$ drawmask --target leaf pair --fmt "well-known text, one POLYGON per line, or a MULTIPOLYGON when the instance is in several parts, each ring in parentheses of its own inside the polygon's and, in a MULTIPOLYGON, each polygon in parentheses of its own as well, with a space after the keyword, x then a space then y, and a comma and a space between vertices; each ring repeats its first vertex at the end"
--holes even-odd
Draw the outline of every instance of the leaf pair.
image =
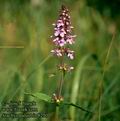
POLYGON ((76 108, 81 109, 81 110, 86 112, 89 113, 94 113, 92 112, 87 110, 75 104, 69 102, 65 102, 63 101, 59 103, 59 105, 55 102, 53 101, 52 97, 50 97, 50 96, 43 93, 37 93, 39 92, 36 93, 32 93, 34 94, 28 93, 24 93, 26 94, 34 97, 39 99, 48 103, 55 104, 56 103, 57 106, 63 105, 67 105, 72 106, 76 108))

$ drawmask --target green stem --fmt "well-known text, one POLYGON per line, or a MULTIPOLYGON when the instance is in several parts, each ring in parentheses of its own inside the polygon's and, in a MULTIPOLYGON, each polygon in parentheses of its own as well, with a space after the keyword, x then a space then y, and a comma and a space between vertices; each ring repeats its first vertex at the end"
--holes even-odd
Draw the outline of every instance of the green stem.
POLYGON ((55 110, 55 112, 51 115, 49 120, 52 121, 59 121, 59 106, 56 105, 55 110))
MULTIPOLYGON (((64 75, 65 77, 64 70, 61 71, 61 76, 58 87, 58 94, 57 95, 59 99, 61 96, 62 89, 64 81, 64 75)), ((60 60, 60 63, 63 67, 64 63, 64 56, 62 56, 60 60)))
POLYGON ((55 121, 59 121, 59 106, 56 106, 55 119, 55 121))
POLYGON ((58 93, 58 97, 62 96, 61 95, 63 85, 64 81, 64 72, 62 70, 61 75, 61 79, 59 85, 58 93))

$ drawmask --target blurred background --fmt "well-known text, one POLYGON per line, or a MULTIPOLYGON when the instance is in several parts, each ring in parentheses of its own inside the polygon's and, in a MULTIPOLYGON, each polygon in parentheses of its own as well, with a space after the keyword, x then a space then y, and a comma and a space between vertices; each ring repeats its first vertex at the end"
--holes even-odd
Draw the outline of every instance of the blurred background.
MULTIPOLYGON (((120 0, 0 0, 0 102, 12 100, 34 100, 36 99, 25 95, 25 92, 42 92, 47 94, 51 96, 55 92, 59 79, 59 73, 56 68, 58 61, 54 56, 50 56, 50 52, 53 47, 50 36, 53 34, 53 28, 52 23, 56 22, 61 5, 63 4, 67 6, 70 12, 72 25, 74 26, 74 31, 73 33, 77 35, 76 39, 76 43, 71 47, 75 52, 75 59, 72 61, 65 61, 75 67, 74 71, 67 74, 63 87, 62 94, 66 101, 75 103, 91 111, 96 112, 92 115, 75 108, 67 107, 62 107, 59 117, 59 121, 120 121, 120 10, 119 8, 120 4, 120 0)), ((51 116, 52 111, 50 110, 54 107, 48 105, 41 101, 37 100, 37 104, 40 112, 47 110, 51 116)), ((16 121, 20 120, 43 121, 50 121, 50 115, 48 118, 32 119, 8 119, 0 118, 1 121, 12 120, 16 121)))

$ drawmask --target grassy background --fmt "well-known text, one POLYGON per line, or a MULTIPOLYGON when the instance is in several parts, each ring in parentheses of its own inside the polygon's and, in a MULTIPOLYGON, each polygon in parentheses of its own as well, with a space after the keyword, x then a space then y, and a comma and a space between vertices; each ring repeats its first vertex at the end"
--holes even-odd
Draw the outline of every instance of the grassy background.
MULTIPOLYGON (((34 100, 34 98, 28 97, 23 93, 28 92, 43 92, 51 96, 55 91, 59 78, 59 73, 56 69, 56 67, 58 60, 53 57, 50 57, 50 52, 53 47, 50 37, 53 33, 53 28, 52 23, 54 23, 58 17, 58 12, 60 8, 61 4, 65 4, 69 8, 71 17, 72 24, 74 27, 74 32, 77 36, 75 45, 72 47, 75 52, 75 60, 68 62, 76 68, 72 73, 68 74, 65 80, 62 93, 65 100, 73 102, 79 105, 95 112, 95 114, 91 115, 84 112, 78 109, 71 108, 67 107, 62 107, 59 118, 63 121, 120 121, 120 28, 119 30, 120 24, 119 0, 101 2, 98 0, 91 1, 89 0, 47 0, 0 0, 0 102, 11 100, 34 100), (2 48, 6 46, 24 46, 24 48, 2 48), (27 76, 38 67, 37 71, 27 78, 27 76), (50 75, 54 73, 54 77, 50 75)), ((38 100, 38 106, 40 111, 45 110, 46 104, 38 100)), ((44 121, 50 121, 49 117, 46 119, 38 119, 44 121)), ((34 121, 37 119, 23 119, 26 120, 30 120, 34 121)), ((2 121, 9 120, 1 118, 0 120, 2 121)), ((8 119, 11 120, 17 121, 19 119, 8 119)), ((50 109, 53 107, 47 107, 50 109)))

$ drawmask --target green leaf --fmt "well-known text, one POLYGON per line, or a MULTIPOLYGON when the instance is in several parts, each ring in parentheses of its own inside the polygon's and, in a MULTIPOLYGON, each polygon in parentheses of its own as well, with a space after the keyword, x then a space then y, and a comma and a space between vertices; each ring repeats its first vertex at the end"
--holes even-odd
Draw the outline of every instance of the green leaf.
POLYGON ((43 93, 31 93, 33 94, 29 93, 25 93, 39 99, 49 103, 53 103, 52 98, 50 96, 43 93))
MULTIPOLYGON (((39 92, 35 93, 31 93, 33 94, 29 93, 25 93, 25 94, 30 95, 34 97, 44 101, 48 103, 52 103, 53 104, 54 103, 55 105, 55 102, 53 102, 51 97, 50 96, 43 93, 37 93, 39 92)), ((65 105, 73 106, 73 107, 81 109, 81 110, 89 113, 94 113, 92 112, 87 110, 75 104, 68 102, 63 102, 65 101, 61 102, 60 101, 59 105, 56 106, 65 105)))
MULTIPOLYGON (((87 59, 92 55, 88 54, 86 55, 81 59, 80 60, 76 68, 75 73, 75 74, 72 85, 71 97, 70 102, 72 102, 76 103, 77 101, 77 97, 79 93, 80 91, 82 95, 82 93, 81 90, 82 92, 84 85, 83 87, 83 82, 81 78, 82 78, 82 74, 85 63, 89 60, 87 59), (79 89, 80 87, 80 90, 79 89)), ((70 108, 70 112, 71 118, 73 118, 74 120, 75 116, 75 107, 74 109, 72 105, 70 108)))
POLYGON ((92 112, 87 110, 75 104, 67 102, 64 102, 61 104, 66 105, 73 106, 73 107, 81 109, 81 110, 89 113, 94 113, 92 112))

